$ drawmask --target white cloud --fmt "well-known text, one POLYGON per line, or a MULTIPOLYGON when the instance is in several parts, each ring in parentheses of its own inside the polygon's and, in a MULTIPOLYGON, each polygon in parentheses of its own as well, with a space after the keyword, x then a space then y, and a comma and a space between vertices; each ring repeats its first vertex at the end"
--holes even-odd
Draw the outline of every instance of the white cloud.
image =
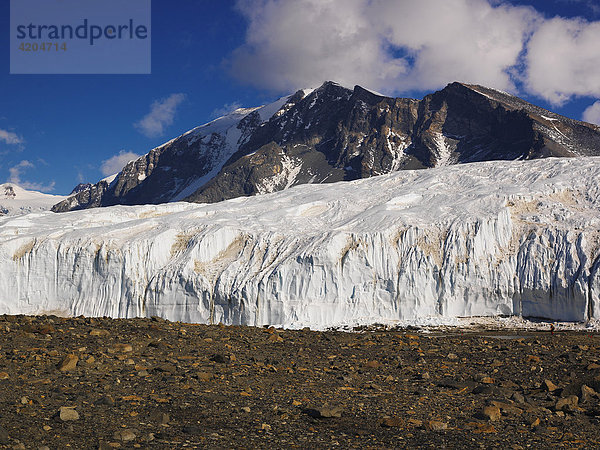
POLYGON ((431 90, 440 88, 452 81, 472 82, 514 92, 522 90, 557 104, 576 96, 600 96, 600 22, 590 22, 583 19, 546 18, 532 7, 511 5, 508 1, 495 0, 238 0, 238 9, 249 22, 245 43, 233 52, 229 61, 232 74, 242 82, 277 91, 291 91, 298 88, 319 86, 324 80, 334 80, 349 86, 358 84, 390 94, 398 94, 408 90, 431 90))
POLYGON ((55 182, 53 181, 47 184, 26 181, 21 179, 23 172, 27 170, 35 167, 35 165, 29 161, 23 160, 18 164, 10 168, 9 169, 10 176, 9 177, 8 182, 13 183, 25 189, 45 192, 49 192, 53 191, 55 186, 55 182))
POLYGON ((518 64, 523 44, 539 16, 532 8, 505 6, 492 7, 486 0, 400 0, 264 0, 260 1, 240 0, 237 6, 249 22, 245 45, 237 49, 231 57, 231 70, 237 78, 258 86, 281 90, 320 85, 325 80, 334 80, 351 86, 357 84, 390 93, 411 89, 433 89, 456 80, 477 82, 504 89, 513 88, 509 73, 511 68, 518 64))
POLYGON ((22 138, 20 138, 17 134, 1 129, 0 130, 0 141, 4 141, 7 144, 13 145, 18 144, 22 144, 23 142, 22 138))
POLYGON ((123 169, 126 164, 139 158, 141 156, 129 151, 122 150, 119 154, 115 155, 108 159, 103 161, 100 168, 101 172, 104 176, 109 176, 115 174, 119 172, 123 169))
POLYGON ((186 99, 184 94, 179 93, 177 94, 173 94, 166 98, 153 102, 150 112, 134 125, 141 133, 148 137, 156 137, 161 136, 164 134, 166 127, 170 126, 173 123, 175 114, 178 106, 186 99))
POLYGON ((234 111, 242 106, 241 102, 235 101, 231 103, 229 103, 224 105, 220 108, 215 109, 211 114, 211 117, 217 118, 218 117, 224 116, 234 111))
POLYGON ((588 22, 582 19, 574 19, 554 18, 541 24, 532 37, 528 45, 527 60, 527 86, 530 91, 556 104, 562 104, 573 96, 591 96, 600 97, 600 26, 600 22, 588 22))
POLYGON ((586 121, 586 122, 595 124, 600 126, 600 101, 596 101, 596 102, 584 110, 582 120, 586 121))

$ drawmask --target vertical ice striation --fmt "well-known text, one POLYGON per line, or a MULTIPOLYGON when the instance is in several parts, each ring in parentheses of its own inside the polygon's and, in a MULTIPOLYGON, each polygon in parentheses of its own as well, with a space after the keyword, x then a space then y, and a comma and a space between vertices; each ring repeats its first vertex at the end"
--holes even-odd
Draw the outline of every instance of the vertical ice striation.
POLYGON ((361 180, 325 185, 301 185, 281 192, 205 205, 178 203, 157 206, 113 207, 61 214, 47 213, 0 219, 0 313, 58 313, 74 315, 126 317, 158 315, 174 320, 198 322, 321 328, 362 323, 412 321, 428 318, 442 321, 465 316, 520 315, 572 321, 600 318, 600 190, 596 182, 600 176, 600 158, 552 159, 522 162, 490 162, 395 173, 361 180))

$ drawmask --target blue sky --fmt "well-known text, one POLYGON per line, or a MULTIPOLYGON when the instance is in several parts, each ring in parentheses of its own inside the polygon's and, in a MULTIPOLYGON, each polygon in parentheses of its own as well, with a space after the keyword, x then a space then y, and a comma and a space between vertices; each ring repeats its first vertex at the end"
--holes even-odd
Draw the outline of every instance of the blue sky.
MULTIPOLYGON (((0 182, 10 181, 49 192, 66 194, 79 182, 96 182, 130 154, 140 155, 236 106, 257 106, 301 87, 311 87, 329 78, 350 85, 361 84, 393 95, 419 97, 458 79, 513 91, 536 104, 577 119, 600 97, 596 58, 579 36, 595 37, 600 10, 594 0, 523 0, 508 2, 480 0, 441 0, 456 4, 456 18, 434 18, 436 30, 448 25, 444 20, 464 24, 465 36, 455 32, 450 43, 443 36, 407 34, 384 17, 433 18, 424 11, 413 11, 409 1, 319 0, 330 6, 315 12, 317 0, 272 1, 152 0, 152 73, 148 75, 9 75, 9 33, 3 33, 0 48, 0 182), (582 78, 580 70, 562 70, 561 61, 548 64, 555 47, 574 46, 565 65, 589 68, 582 78), (491 26, 478 32, 476 11, 492 19, 491 26), (478 57, 469 46, 480 40, 486 52, 478 57), (547 47, 545 35, 565 38, 547 47), (449 64, 445 45, 451 45, 456 54, 449 64), (478 39, 487 33, 497 35, 493 40, 478 39), (510 43, 521 38, 522 50, 510 43), (382 27, 377 34, 372 31, 374 22, 382 27)), ((0 27, 9 30, 9 1, 0 3, 0 27)), ((587 118, 600 117, 600 102, 597 116, 590 108, 587 118)), ((438 0, 420 2, 435 7, 438 0)))

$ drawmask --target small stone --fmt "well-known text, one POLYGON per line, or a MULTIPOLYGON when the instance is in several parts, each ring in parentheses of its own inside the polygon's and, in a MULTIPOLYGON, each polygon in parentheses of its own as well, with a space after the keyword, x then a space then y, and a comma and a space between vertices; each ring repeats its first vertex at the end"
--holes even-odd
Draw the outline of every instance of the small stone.
POLYGON ((537 418, 530 423, 530 427, 533 428, 539 426, 540 424, 541 423, 539 418, 537 418))
POLYGON ((420 379, 425 380, 429 380, 431 377, 429 373, 430 372, 424 372, 420 374, 420 379))
POLYGON ((13 445, 12 449, 15 450, 26 450, 26 448, 24 444, 20 443, 13 445))
POLYGON ((448 424, 444 422, 436 420, 430 420, 425 423, 426 430, 427 429, 433 431, 442 431, 447 429, 448 428, 448 424))
POLYGON ((558 389, 558 386, 557 386, 551 381, 547 379, 545 379, 542 387, 548 391, 549 392, 553 392, 558 389))
POLYGON ((198 376, 198 380, 203 382, 207 382, 211 380, 213 376, 213 374, 208 372, 200 372, 196 375, 198 376))
POLYGON ((458 356, 457 355, 453 353, 449 353, 447 356, 448 359, 451 360, 457 360, 458 358, 458 356))
POLYGON ((38 450, 50 450, 50 448, 49 447, 44 445, 44 446, 39 447, 38 450))
POLYGON ((209 359, 212 361, 221 364, 223 364, 227 362, 227 360, 225 356, 220 354, 215 354, 209 359))
POLYGON ((515 392, 514 394, 513 392, 512 399, 516 402, 522 404, 526 403, 525 402, 525 397, 521 394, 517 392, 515 392))
POLYGON ((177 372, 177 368, 174 364, 164 363, 165 364, 161 364, 156 367, 155 366, 155 370, 159 372, 170 373, 172 374, 177 372))
POLYGON ((272 427, 268 424, 264 423, 262 423, 261 428, 262 430, 267 431, 271 431, 272 427))
POLYGON ((502 412, 506 414, 517 415, 521 415, 523 412, 523 410, 511 404, 497 401, 493 401, 490 403, 494 406, 498 407, 501 411, 502 412))
POLYGON ((79 360, 78 356, 77 356, 73 354, 69 354, 59 363, 58 368, 61 372, 63 372, 72 371, 76 369, 77 364, 79 360))
POLYGON ((44 425, 43 428, 44 431, 49 431, 53 428, 52 427, 48 425, 44 425))
POLYGON ((267 340, 269 342, 275 343, 279 343, 283 342, 283 338, 280 336, 276 334, 271 334, 267 340))
POLYGON ((385 417, 380 420, 380 424, 382 427, 393 428, 398 428, 403 427, 404 424, 402 420, 398 418, 394 417, 385 417))
POLYGON ((577 407, 579 399, 576 395, 570 395, 569 397, 563 398, 558 399, 558 400, 555 407, 556 411, 572 411, 577 407))
POLYGON ((68 421, 77 420, 79 419, 79 415, 77 411, 72 407, 61 407, 59 410, 59 418, 63 421, 68 421))
POLYGON ((29 399, 25 396, 21 397, 20 403, 23 405, 27 405, 29 403, 29 399))
POLYGON ((319 408, 309 409, 304 412, 312 417, 319 418, 337 418, 341 417, 342 413, 342 407, 323 407, 319 408))
POLYGON ((170 422, 170 417, 168 413, 163 413, 161 416, 161 422, 160 420, 161 425, 168 425, 170 422))
POLYGON ((596 363, 591 363, 587 366, 587 370, 595 370, 600 369, 600 364, 596 363))
POLYGON ((481 379, 481 383, 486 384, 494 384, 495 382, 496 381, 492 378, 488 376, 486 376, 481 379))
POLYGON ((132 430, 128 429, 121 429, 123 430, 118 430, 114 433, 113 438, 124 442, 128 442, 136 439, 136 435, 132 430))
POLYGON ((89 334, 91 336, 106 336, 110 335, 110 332, 108 330, 100 329, 92 329, 89 334))
POLYGON ((0 380, 5 380, 10 378, 8 373, 6 372, 0 372, 0 380))
POLYGON ((121 353, 126 353, 134 351, 132 346, 133 345, 120 343, 121 344, 116 344, 111 348, 108 351, 111 353, 116 353, 120 352, 121 353))
POLYGON ((249 407, 245 406, 247 407, 242 407, 241 409, 243 412, 250 413, 251 411, 250 407, 249 407))
POLYGON ((590 402, 591 399, 597 395, 596 391, 590 387, 586 386, 588 385, 583 385, 581 388, 581 399, 582 403, 586 403, 590 402))
POLYGON ((104 405, 109 406, 111 407, 115 405, 115 401, 114 398, 109 395, 107 395, 102 397, 95 402, 96 405, 104 405))
POLYGON ((381 363, 379 361, 373 360, 365 363, 365 367, 369 368, 373 368, 375 369, 381 367, 381 363))
POLYGON ((499 407, 492 405, 491 406, 487 406, 483 408, 482 413, 483 416, 486 420, 495 421, 499 420, 501 417, 501 412, 499 407))

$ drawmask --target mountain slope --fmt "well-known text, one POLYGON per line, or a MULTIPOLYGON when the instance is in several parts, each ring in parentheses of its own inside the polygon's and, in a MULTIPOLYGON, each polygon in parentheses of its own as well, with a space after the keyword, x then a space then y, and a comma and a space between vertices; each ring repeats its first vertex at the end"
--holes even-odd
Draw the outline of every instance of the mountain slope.
POLYGON ((575 321, 600 318, 600 186, 600 157, 582 158, 551 158, 534 161, 495 161, 395 173, 343 183, 299 186, 271 194, 200 205, 189 203, 101 208, 61 215, 49 213, 0 220, 0 313, 31 314, 52 311, 75 315, 126 317, 159 315, 174 320, 195 322, 323 328, 328 326, 405 321, 448 321, 457 317, 505 315, 509 314, 575 321))
POLYGON ((191 194, 217 174, 224 164, 249 137, 260 124, 267 120, 284 104, 289 101, 291 97, 285 97, 273 103, 259 108, 240 108, 230 114, 194 129, 152 150, 147 154, 127 164, 119 174, 111 180, 103 180, 56 205, 52 211, 59 212, 120 204, 154 204, 181 200, 191 194))
POLYGON ((508 94, 479 86, 454 83, 420 100, 384 97, 357 86, 350 89, 328 81, 316 90, 299 92, 261 109, 242 110, 187 133, 127 165, 112 184, 100 183, 56 206, 53 210, 60 211, 105 205, 156 203, 180 200, 210 202, 277 191, 299 184, 355 180, 406 169, 415 169, 481 161, 600 155, 600 128, 557 115, 508 94))
POLYGON ((0 216, 5 215, 19 215, 34 212, 38 212, 50 210, 54 204, 65 199, 65 196, 53 195, 43 193, 24 189, 13 183, 0 184, 0 216))

